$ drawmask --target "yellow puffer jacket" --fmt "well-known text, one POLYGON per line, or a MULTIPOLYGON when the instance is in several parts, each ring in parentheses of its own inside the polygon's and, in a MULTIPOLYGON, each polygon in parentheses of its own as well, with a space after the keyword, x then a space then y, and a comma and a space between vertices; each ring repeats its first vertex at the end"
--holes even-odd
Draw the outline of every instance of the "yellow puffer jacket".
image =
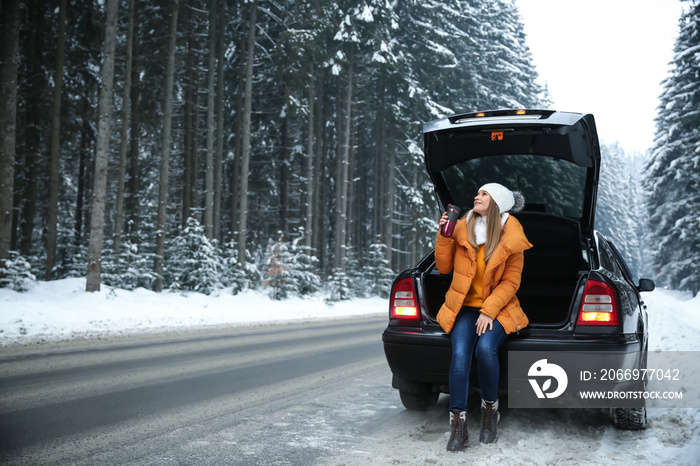
MULTIPOLYGON (((524 233, 523 228, 516 218, 509 216, 505 223, 502 237, 486 267, 483 284, 483 305, 481 312, 500 322, 508 334, 524 329, 529 322, 519 303, 516 293, 520 286, 524 260, 524 251, 532 247, 524 233)), ((439 311, 437 319, 443 329, 449 333, 462 306, 476 272, 476 252, 467 239, 466 219, 462 218, 457 222, 451 239, 438 234, 435 252, 436 265, 441 274, 446 274, 454 270, 452 282, 445 296, 445 302, 439 311)))

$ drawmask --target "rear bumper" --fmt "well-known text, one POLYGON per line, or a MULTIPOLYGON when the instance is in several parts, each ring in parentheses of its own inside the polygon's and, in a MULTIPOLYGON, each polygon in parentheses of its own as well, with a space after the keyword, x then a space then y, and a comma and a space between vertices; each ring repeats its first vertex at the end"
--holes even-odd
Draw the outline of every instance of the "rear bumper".
POLYGON ((393 327, 389 326, 384 332, 382 336, 386 358, 394 377, 406 381, 434 384, 447 384, 449 380, 449 372, 451 357, 451 342, 448 334, 436 332, 427 332, 419 328, 401 327, 393 327))
MULTIPOLYGON (((405 381, 416 382, 438 385, 447 385, 449 381, 449 371, 451 359, 451 338, 438 327, 434 329, 389 326, 383 333, 382 338, 384 349, 388 364, 395 378, 405 381)), ((500 350, 501 370, 500 385, 505 389, 507 385, 508 353, 514 351, 544 352, 552 354, 566 352, 589 353, 605 353, 611 356, 606 360, 617 369, 632 369, 639 368, 640 360, 636 355, 643 351, 642 342, 636 335, 625 336, 615 335, 602 335, 595 338, 580 338, 558 339, 542 337, 531 333, 526 336, 520 335, 509 338, 500 350)))

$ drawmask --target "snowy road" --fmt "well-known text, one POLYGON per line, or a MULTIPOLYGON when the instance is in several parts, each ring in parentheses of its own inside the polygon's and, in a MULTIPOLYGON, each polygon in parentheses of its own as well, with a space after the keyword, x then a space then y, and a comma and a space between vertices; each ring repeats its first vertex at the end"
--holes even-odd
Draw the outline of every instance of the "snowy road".
POLYGON ((329 453, 354 442, 365 427, 372 431, 385 417, 374 406, 381 400, 381 409, 388 414, 398 411, 379 337, 386 320, 377 316, 312 323, 240 328, 146 338, 142 337, 122 338, 104 342, 60 344, 50 349, 12 350, 0 355, 0 464, 314 464, 329 453))

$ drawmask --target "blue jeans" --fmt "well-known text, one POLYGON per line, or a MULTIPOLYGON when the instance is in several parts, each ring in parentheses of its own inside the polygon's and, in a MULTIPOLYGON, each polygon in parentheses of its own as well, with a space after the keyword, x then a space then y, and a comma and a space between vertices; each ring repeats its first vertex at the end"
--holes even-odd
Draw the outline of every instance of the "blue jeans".
POLYGON ((450 410, 467 411, 467 398, 469 390, 470 369, 473 355, 476 350, 477 367, 482 400, 495 402, 498 398, 499 368, 498 350, 508 336, 502 326, 497 320, 493 320, 493 328, 480 336, 476 332, 476 322, 480 314, 477 308, 463 307, 458 315, 450 335, 452 346, 452 358, 449 377, 450 393, 450 410))

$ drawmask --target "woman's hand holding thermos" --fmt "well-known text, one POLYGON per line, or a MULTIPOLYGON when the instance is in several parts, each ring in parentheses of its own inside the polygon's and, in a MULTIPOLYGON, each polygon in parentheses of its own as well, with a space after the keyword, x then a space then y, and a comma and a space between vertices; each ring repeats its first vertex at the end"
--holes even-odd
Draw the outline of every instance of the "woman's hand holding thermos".
POLYGON ((443 214, 439 222, 441 234, 446 237, 451 237, 454 230, 455 225, 459 217, 460 211, 460 207, 450 204, 447 208, 447 212, 443 214))

